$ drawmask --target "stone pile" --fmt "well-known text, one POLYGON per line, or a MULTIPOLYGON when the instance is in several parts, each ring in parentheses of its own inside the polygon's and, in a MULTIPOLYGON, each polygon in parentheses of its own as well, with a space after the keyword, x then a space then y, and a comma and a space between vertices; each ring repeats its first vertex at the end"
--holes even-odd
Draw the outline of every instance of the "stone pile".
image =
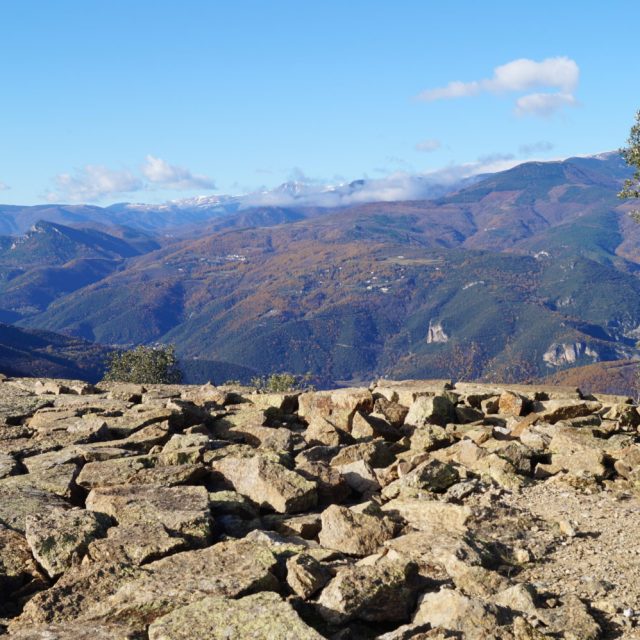
MULTIPOLYGON (((580 545, 605 555, 596 535, 580 530, 567 506, 575 498, 610 500, 613 519, 638 518, 640 477, 639 412, 628 397, 583 396, 578 389, 494 386, 442 381, 380 381, 371 387, 300 393, 258 394, 242 388, 103 384, 96 388, 81 382, 6 378, 0 381, 0 633, 21 640, 256 638, 273 639, 411 639, 592 640, 609 637, 634 637, 640 585, 628 585, 609 565, 605 576, 580 545), (574 548, 569 564, 593 582, 562 578, 566 569, 553 559, 574 548)), ((637 568, 640 549, 636 543, 628 562, 637 568)))

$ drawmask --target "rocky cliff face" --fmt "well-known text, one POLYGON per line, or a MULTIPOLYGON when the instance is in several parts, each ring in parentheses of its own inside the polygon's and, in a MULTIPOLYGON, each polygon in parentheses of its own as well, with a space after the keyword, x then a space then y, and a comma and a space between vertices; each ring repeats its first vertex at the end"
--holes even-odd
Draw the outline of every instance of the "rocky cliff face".
POLYGON ((0 626, 11 638, 27 639, 336 638, 424 639, 449 638, 521 640, 633 637, 640 591, 637 533, 640 522, 640 413, 628 398, 617 396, 584 396, 574 388, 502 387, 440 381, 379 382, 372 387, 307 393, 260 394, 223 387, 102 385, 98 388, 73 381, 2 379, 0 386, 0 626))

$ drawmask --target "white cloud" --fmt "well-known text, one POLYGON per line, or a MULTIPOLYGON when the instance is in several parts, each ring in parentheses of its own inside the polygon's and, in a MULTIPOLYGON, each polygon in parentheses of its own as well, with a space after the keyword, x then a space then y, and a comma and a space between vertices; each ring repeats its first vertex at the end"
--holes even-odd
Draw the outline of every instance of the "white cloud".
POLYGON ((534 153, 541 152, 547 152, 553 150, 555 146, 553 143, 546 141, 539 141, 532 143, 524 144, 520 145, 519 150, 520 155, 526 156, 534 153))
POLYGON ((423 152, 433 152, 437 150, 441 147, 441 141, 434 139, 429 139, 418 143, 415 146, 415 150, 423 152))
MULTIPOLYGON (((318 181, 287 183, 273 190, 252 193, 241 197, 242 208, 258 206, 309 206, 336 207, 375 202, 423 200, 441 197, 464 184, 468 184, 477 180, 476 176, 505 170, 521 163, 511 154, 497 154, 480 158, 474 162, 450 166, 427 173, 417 174, 399 171, 382 178, 359 180, 334 186, 318 185, 318 181)), ((298 177, 305 177, 301 171, 298 177)))
POLYGON ((74 202, 89 202, 99 200, 109 196, 120 195, 141 190, 143 186, 142 181, 128 170, 113 170, 101 165, 87 165, 74 174, 62 173, 55 177, 56 190, 46 193, 46 199, 51 202, 69 201, 74 202))
POLYGON ((515 113, 520 116, 532 115, 544 117, 549 117, 553 115, 565 106, 576 106, 577 102, 574 96, 570 93, 533 93, 521 97, 517 99, 516 104, 515 113))
POLYGON ((210 189, 215 189, 214 181, 206 176, 191 173, 188 169, 170 164, 161 158, 151 155, 147 155, 144 163, 141 168, 142 173, 150 183, 165 188, 175 190, 210 189))
POLYGON ((1 181, 0 182, 0 191, 10 190, 10 186, 7 184, 1 181))
POLYGON ((160 158, 148 155, 140 169, 141 174, 126 169, 114 170, 102 165, 87 165, 73 173, 62 173, 54 178, 55 188, 43 196, 50 202, 93 202, 115 197, 119 198, 135 192, 163 189, 178 190, 215 189, 214 181, 205 176, 192 174, 189 170, 172 165, 160 158))
POLYGON ((425 90, 418 95, 416 99, 427 102, 471 96, 486 92, 498 94, 514 92, 524 92, 542 88, 555 89, 550 93, 534 93, 519 98, 516 105, 516 113, 520 115, 537 115, 548 116, 564 106, 576 106, 576 101, 573 94, 578 85, 580 71, 576 61, 564 56, 545 59, 539 62, 524 58, 515 60, 495 68, 492 77, 468 82, 454 81, 443 87, 425 90))

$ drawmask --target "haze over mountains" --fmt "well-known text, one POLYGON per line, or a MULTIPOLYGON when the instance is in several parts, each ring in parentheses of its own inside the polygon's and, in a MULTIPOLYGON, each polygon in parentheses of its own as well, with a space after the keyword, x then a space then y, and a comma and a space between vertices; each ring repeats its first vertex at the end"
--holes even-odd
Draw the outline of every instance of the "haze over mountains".
POLYGON ((359 181, 332 191, 291 184, 256 201, 220 197, 154 205, 0 207, 0 311, 0 320, 25 328, 44 329, 108 345, 173 342, 199 378, 247 377, 274 371, 312 372, 325 384, 384 375, 390 377, 489 377, 513 380, 545 375, 567 367, 634 357, 640 324, 640 283, 638 279, 640 230, 616 195, 629 171, 619 155, 613 153, 555 162, 533 162, 455 185, 416 184, 402 193, 418 194, 415 200, 366 201, 377 190, 359 181))

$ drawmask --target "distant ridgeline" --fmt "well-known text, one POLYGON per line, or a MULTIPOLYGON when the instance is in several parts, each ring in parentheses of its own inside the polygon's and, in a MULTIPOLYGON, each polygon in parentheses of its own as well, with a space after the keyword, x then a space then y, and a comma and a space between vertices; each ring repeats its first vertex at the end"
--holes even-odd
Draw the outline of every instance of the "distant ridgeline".
MULTIPOLYGON (((640 227, 628 218, 629 207, 615 197, 629 171, 617 153, 557 162, 532 162, 488 176, 435 200, 372 202, 329 209, 291 191, 287 206, 251 207, 239 200, 198 200, 155 207, 148 205, 0 207, 0 228, 10 235, 0 237, 0 320, 22 328, 47 330, 104 345, 175 344, 189 382, 239 380, 281 371, 316 375, 326 385, 385 376, 395 379, 435 377, 512 381, 535 379, 569 368, 636 357, 640 323, 640 227)), ((96 373, 93 354, 79 361, 78 348, 93 353, 89 344, 56 336, 52 350, 31 346, 25 337, 44 334, 15 333, 2 344, 22 354, 3 358, 14 367, 65 366, 96 373)), ((364 186, 353 182, 350 193, 364 186)))

